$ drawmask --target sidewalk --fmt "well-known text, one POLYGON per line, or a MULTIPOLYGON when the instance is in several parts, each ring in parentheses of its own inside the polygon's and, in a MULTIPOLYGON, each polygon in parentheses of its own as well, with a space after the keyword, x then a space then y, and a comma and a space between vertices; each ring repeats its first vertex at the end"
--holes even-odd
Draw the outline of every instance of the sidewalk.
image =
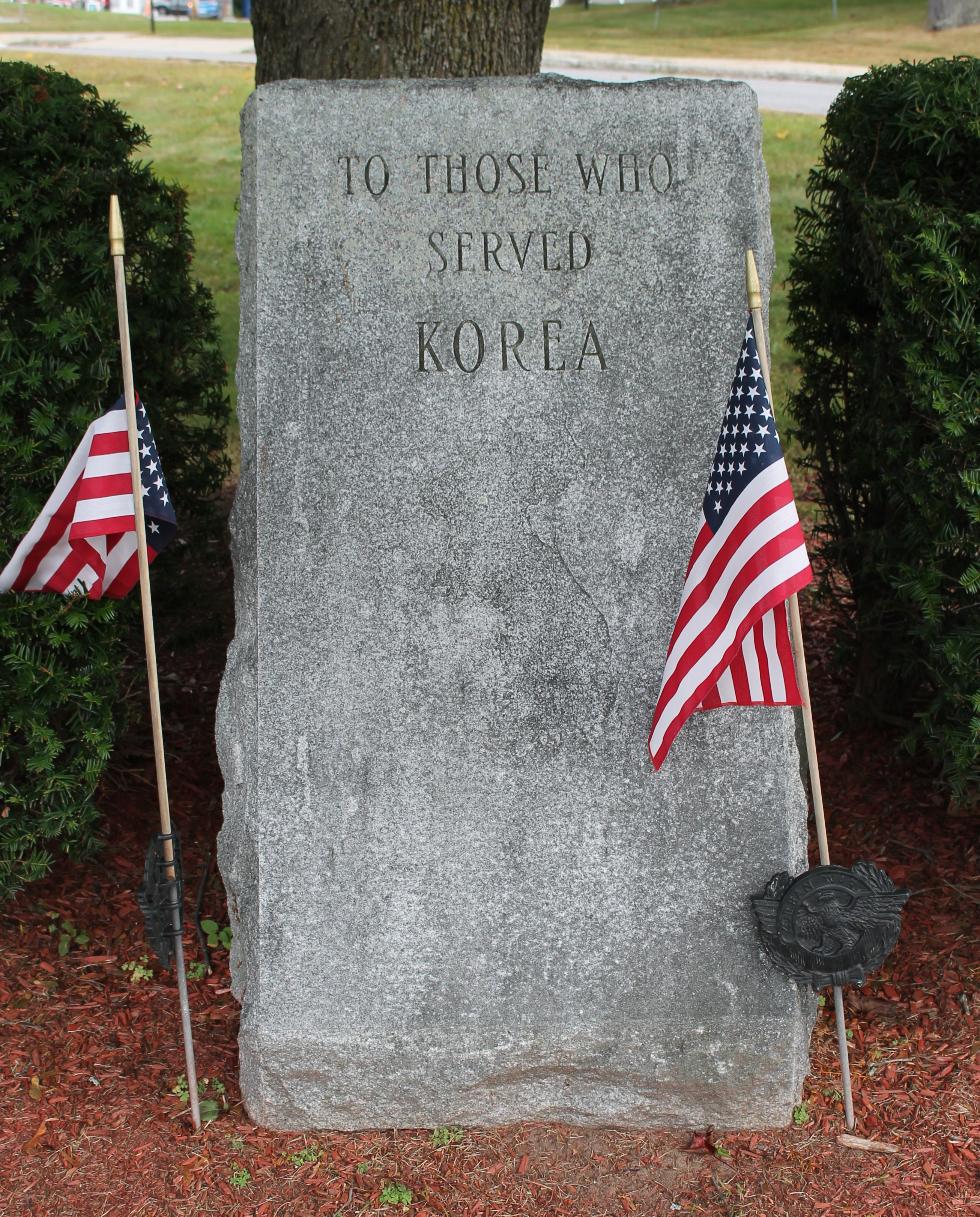
POLYGON ((155 35, 120 32, 89 33, 53 32, 21 32, 0 25, 0 53, 51 53, 125 58, 200 61, 222 63, 255 64, 255 55, 252 38, 169 37, 163 32, 155 35))
POLYGON ((609 72, 643 76, 677 75, 702 77, 711 76, 721 79, 760 79, 841 84, 849 77, 861 74, 867 70, 866 66, 792 61, 745 59, 645 57, 567 50, 545 50, 542 59, 542 71, 557 72, 570 68, 599 73, 609 72))
MULTIPOLYGON (((744 60, 713 58, 677 58, 632 56, 567 50, 545 50, 542 60, 542 71, 560 72, 572 69, 579 73, 613 74, 637 77, 668 75, 826 83, 840 85, 846 78, 866 71, 864 66, 772 60, 744 60)), ((57 33, 19 32, 14 28, 0 26, 0 51, 49 51, 57 53, 250 64, 256 60, 251 38, 169 37, 162 31, 156 35, 116 32, 94 33, 57 33)))

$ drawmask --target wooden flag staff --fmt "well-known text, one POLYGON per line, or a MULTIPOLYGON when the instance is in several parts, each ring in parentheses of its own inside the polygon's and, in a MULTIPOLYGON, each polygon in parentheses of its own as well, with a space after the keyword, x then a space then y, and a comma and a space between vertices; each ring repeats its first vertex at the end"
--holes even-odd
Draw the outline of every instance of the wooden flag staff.
MULTIPOLYGON (((796 673, 802 699, 804 729, 820 864, 826 866, 830 863, 824 809, 803 641, 798 595, 794 592, 789 599, 790 623, 796 673)), ((756 344, 771 408, 775 414, 766 339, 762 316, 762 301, 761 288, 753 251, 746 249, 746 284, 749 308, 752 318, 756 344)), ((851 1132, 855 1125, 842 987, 834 984, 833 989, 846 1128, 851 1132)))
MULTIPOLYGON (((141 605, 148 678, 150 708, 165 874, 169 881, 175 880, 174 853, 162 730, 151 595, 139 455, 139 444, 129 327, 124 258, 125 250, 124 233, 118 197, 112 194, 109 206, 109 235, 110 253, 113 260, 131 474, 135 511, 141 605)), ((182 918, 176 887, 172 887, 172 910, 175 968, 177 977, 188 1089, 194 1126, 199 1131, 201 1123, 195 1061, 182 940, 182 918)))

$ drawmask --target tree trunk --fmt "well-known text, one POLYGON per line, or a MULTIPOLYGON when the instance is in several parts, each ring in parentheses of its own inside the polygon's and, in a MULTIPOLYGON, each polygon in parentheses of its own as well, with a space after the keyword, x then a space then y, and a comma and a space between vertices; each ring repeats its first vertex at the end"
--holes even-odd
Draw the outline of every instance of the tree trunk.
POLYGON ((288 78, 316 79, 406 77, 453 77, 532 74, 538 71, 550 0, 254 0, 252 19, 257 60, 256 84, 288 78))

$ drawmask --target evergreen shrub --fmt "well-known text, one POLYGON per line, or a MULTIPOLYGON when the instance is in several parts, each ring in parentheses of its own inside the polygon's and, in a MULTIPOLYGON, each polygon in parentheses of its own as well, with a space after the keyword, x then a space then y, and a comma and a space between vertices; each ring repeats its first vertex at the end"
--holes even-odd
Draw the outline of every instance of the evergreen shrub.
POLYGON ((829 562, 826 575, 846 609, 845 651, 854 675, 854 705, 902 725, 908 745, 924 747, 957 797, 970 802, 976 795, 980 749, 980 351, 977 292, 980 281, 980 59, 958 58, 880 67, 847 81, 827 116, 822 162, 809 175, 806 207, 797 210, 796 245, 790 268, 791 339, 803 374, 791 405, 823 505, 819 547, 829 562))
MULTIPOLYGON (((229 406, 213 305, 207 289, 191 278, 192 245, 183 190, 156 179, 150 167, 133 156, 148 136, 113 103, 66 74, 20 62, 1 62, 0 67, 0 568, 6 563, 43 505, 90 422, 114 402, 121 392, 117 321, 107 229, 108 196, 119 194, 126 233, 130 317, 137 386, 150 410, 155 437, 183 531, 220 487, 228 468, 223 446, 229 406)), ((138 613, 138 596, 114 603, 44 594, 0 595, 0 899, 47 871, 57 850, 82 857, 96 844, 98 818, 93 797, 120 726, 119 697, 125 633, 138 613)), ((169 551, 154 566, 162 575, 169 551)))

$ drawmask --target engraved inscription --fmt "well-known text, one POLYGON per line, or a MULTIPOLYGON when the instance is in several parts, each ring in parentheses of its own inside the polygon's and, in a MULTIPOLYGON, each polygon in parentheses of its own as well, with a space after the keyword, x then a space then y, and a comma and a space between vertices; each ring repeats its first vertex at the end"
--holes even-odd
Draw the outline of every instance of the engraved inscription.
POLYGON ((607 370, 608 363, 593 321, 588 320, 573 331, 559 318, 547 318, 539 323, 527 324, 511 319, 490 322, 466 319, 456 324, 442 319, 417 321, 418 357, 417 372, 447 372, 454 367, 464 373, 473 374, 490 361, 502 371, 561 371, 607 370))
POLYGON ((577 231, 562 233, 556 231, 494 232, 456 232, 432 231, 427 235, 430 249, 429 270, 434 273, 486 271, 520 272, 529 266, 551 272, 584 270, 591 263, 593 250, 592 241, 586 233, 577 231))
POLYGON ((639 194, 652 189, 662 194, 671 185, 672 173, 668 158, 661 151, 651 156, 630 152, 614 154, 576 154, 581 187, 586 193, 605 194, 639 194))
POLYGON ((509 153, 499 154, 485 152, 475 156, 464 153, 447 154, 433 153, 420 155, 416 158, 424 170, 424 193, 464 194, 469 193, 495 194, 502 191, 508 194, 551 194, 551 187, 546 182, 549 158, 541 153, 509 153))
MULTIPOLYGON (((521 198, 521 214, 538 227, 517 228, 435 227, 418 234, 423 248, 420 272, 437 280, 465 275, 586 275, 603 252, 593 230, 547 228, 547 200, 566 190, 597 200, 636 197, 636 206, 650 208, 653 224, 662 198, 674 185, 674 170, 666 152, 655 147, 647 150, 531 151, 481 150, 419 152, 406 158, 377 150, 337 156, 344 193, 380 200, 389 190, 416 191, 423 196, 521 198)), ((607 347, 593 319, 552 317, 495 319, 435 317, 416 321, 416 371, 422 374, 458 372, 469 376, 490 369, 506 372, 605 372, 611 365, 607 347)), ((471 204, 459 217, 473 215, 471 204)))

